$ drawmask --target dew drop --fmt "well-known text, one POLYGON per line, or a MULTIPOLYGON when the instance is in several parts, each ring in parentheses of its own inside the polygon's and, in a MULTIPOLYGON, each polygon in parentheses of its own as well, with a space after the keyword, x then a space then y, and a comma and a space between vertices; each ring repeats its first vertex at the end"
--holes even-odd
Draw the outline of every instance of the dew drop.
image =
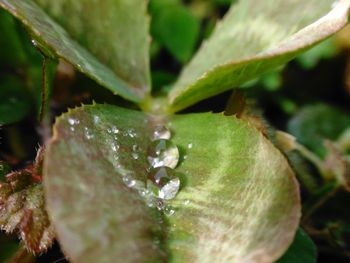
POLYGON ((170 200, 174 198, 178 192, 180 187, 180 181, 178 177, 172 179, 159 190, 159 198, 167 200, 170 200))
POLYGON ((93 116, 93 121, 95 125, 96 125, 100 123, 100 117, 96 115, 93 116))
POLYGON ((90 130, 88 127, 84 127, 84 131, 85 137, 89 140, 93 138, 94 136, 94 135, 90 130))
POLYGON ((119 133, 119 129, 115 126, 112 126, 111 131, 112 133, 117 134, 119 133))
POLYGON ((148 176, 147 187, 149 189, 158 197, 162 199, 168 200, 173 199, 176 195, 180 187, 180 181, 178 177, 176 175, 175 171, 167 167, 159 167, 161 168, 156 168, 151 170, 148 176))
POLYGON ((132 155, 133 159, 137 160, 138 158, 139 160, 139 154, 135 152, 133 152, 132 155))
POLYGON ((151 169, 148 175, 148 179, 152 181, 155 184, 160 187, 164 186, 167 183, 173 178, 176 177, 175 172, 174 170, 167 167, 161 167, 157 168, 151 169))
POLYGON ((37 47, 38 45, 37 41, 33 39, 32 38, 31 42, 34 47, 37 47))
POLYGON ((163 210, 165 214, 165 215, 170 216, 174 215, 175 211, 172 207, 168 206, 163 209, 163 210))
POLYGON ((160 140, 154 141, 150 146, 148 150, 148 156, 147 158, 151 166, 154 168, 165 166, 171 168, 175 168, 179 160, 179 152, 177 146, 171 142, 167 140, 162 139, 160 140))
POLYGON ((76 119, 72 118, 68 118, 68 123, 71 125, 76 125, 80 123, 80 121, 76 119))
POLYGON ((134 129, 128 129, 127 131, 127 135, 128 135, 132 138, 136 137, 137 135, 134 129))
POLYGON ((132 148, 134 152, 138 152, 142 149, 137 145, 135 143, 135 146, 134 144, 132 148))
POLYGON ((112 143, 111 146, 112 151, 116 152, 119 148, 119 145, 115 143, 112 143))
POLYGON ((170 139, 171 135, 171 133, 169 129, 166 126, 162 125, 156 125, 153 134, 153 140, 166 139, 170 139))

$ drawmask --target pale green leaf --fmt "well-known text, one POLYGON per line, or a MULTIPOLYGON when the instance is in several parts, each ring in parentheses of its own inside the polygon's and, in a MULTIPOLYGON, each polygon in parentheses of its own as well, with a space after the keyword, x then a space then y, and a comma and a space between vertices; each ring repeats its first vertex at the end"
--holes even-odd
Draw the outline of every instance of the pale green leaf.
POLYGON ((36 42, 37 46, 49 55, 53 54, 66 60, 75 66, 78 70, 92 78, 105 87, 125 98, 138 103, 150 89, 149 65, 148 58, 149 43, 148 34, 149 20, 146 14, 146 2, 142 0, 98 1, 89 0, 83 1, 36 1, 47 10, 51 17, 32 0, 0 0, 0 6, 7 10, 22 22, 28 28, 36 42))
POLYGON ((196 262, 200 263, 231 262, 272 262, 280 257, 292 242, 299 222, 300 206, 298 187, 292 171, 284 157, 256 128, 245 121, 217 114, 206 113, 174 116, 163 120, 170 128, 173 135, 171 139, 180 150, 180 162, 176 170, 182 184, 177 197, 166 204, 176 212, 172 215, 164 213, 160 222, 160 213, 147 206, 137 192, 127 187, 121 178, 128 174, 145 183, 148 171, 147 153, 150 146, 154 127, 163 118, 107 105, 93 105, 76 109, 60 117, 55 125, 53 139, 47 151, 44 168, 44 183, 49 212, 57 233, 58 239, 64 251, 72 262, 101 262, 113 262, 117 258, 123 258, 123 262, 157 262, 161 259, 167 262, 196 262))
POLYGON ((246 0, 239 2, 232 7, 221 23, 219 23, 209 40, 205 42, 189 64, 182 72, 178 81, 169 95, 170 111, 177 111, 201 100, 235 87, 287 62, 299 54, 338 31, 347 24, 350 0, 341 0, 337 2, 333 0, 312 0, 308 1, 298 0, 280 0, 262 1, 246 0))

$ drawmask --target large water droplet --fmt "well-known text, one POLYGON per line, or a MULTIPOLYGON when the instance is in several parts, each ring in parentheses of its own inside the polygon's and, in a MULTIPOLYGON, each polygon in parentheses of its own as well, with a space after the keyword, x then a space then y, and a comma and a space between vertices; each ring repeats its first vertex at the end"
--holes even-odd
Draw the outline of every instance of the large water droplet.
POLYGON ((160 140, 154 141, 150 146, 148 150, 148 156, 147 158, 151 166, 154 168, 165 166, 171 168, 175 168, 178 162, 179 158, 179 152, 177 146, 175 145, 171 142, 167 140, 162 139, 160 140))
POLYGON ((149 173, 148 178, 150 180, 155 184, 160 187, 164 186, 167 183, 173 178, 176 177, 176 174, 174 170, 167 167, 158 167, 160 168, 151 169, 149 173))
POLYGON ((180 187, 180 181, 178 177, 172 179, 160 189, 159 194, 159 198, 167 200, 170 200, 174 198, 178 192, 180 187))
POLYGON ((173 199, 176 195, 180 187, 180 181, 178 177, 176 177, 176 175, 175 171, 169 168, 165 167, 159 167, 161 168, 152 169, 148 176, 147 187, 150 190, 158 197, 162 199, 168 200, 173 199))
POLYGON ((169 129, 165 126, 163 125, 156 125, 154 129, 153 136, 153 140, 166 139, 170 139, 171 135, 171 133, 169 129))

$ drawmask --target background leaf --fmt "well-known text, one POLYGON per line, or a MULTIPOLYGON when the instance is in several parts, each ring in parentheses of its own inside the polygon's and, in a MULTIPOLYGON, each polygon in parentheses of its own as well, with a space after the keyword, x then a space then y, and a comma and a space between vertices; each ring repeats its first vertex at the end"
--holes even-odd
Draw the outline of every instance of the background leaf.
POLYGON ((303 230, 299 228, 297 232, 294 240, 292 244, 288 249, 286 253, 276 262, 278 263, 315 263, 317 254, 316 247, 312 240, 311 239, 303 230))
POLYGON ((1 76, 0 79, 0 125, 12 124, 21 120, 28 115, 31 109, 33 102, 30 93, 25 89, 24 83, 12 76, 1 76))
POLYGON ((200 26, 199 20, 187 9, 179 2, 171 0, 153 0, 150 4, 150 9, 152 17, 152 21, 151 26, 152 34, 158 42, 165 46, 174 57, 179 61, 183 63, 187 61, 191 57, 197 40, 199 36, 200 26))
POLYGON ((92 0, 86 3, 66 1, 52 2, 37 1, 46 8, 58 23, 51 18, 36 4, 30 0, 17 0, 9 1, 1 0, 0 5, 20 20, 30 31, 35 39, 35 45, 49 56, 56 55, 63 58, 74 65, 78 70, 88 75, 102 85, 125 98, 135 102, 140 101, 149 89, 148 42, 148 19, 145 14, 146 10, 146 5, 144 0, 122 1, 104 1, 103 4, 92 0), (68 16, 69 20, 63 19, 68 16), (80 44, 73 40, 77 40, 80 44))
POLYGON ((350 118, 349 114, 333 106, 318 103, 320 104, 309 105, 304 107, 295 115, 290 120, 288 124, 287 130, 297 138, 299 142, 303 144, 322 157, 326 154, 326 150, 324 144, 325 139, 334 140, 338 139, 338 138, 345 129, 350 127, 350 118))
POLYGON ((331 9, 334 0, 319 1, 315 0, 309 1, 288 1, 276 0, 267 2, 263 1, 259 2, 251 0, 239 2, 232 7, 221 23, 219 23, 209 40, 205 42, 190 63, 182 72, 178 81, 169 95, 172 111, 180 110, 194 103, 234 87, 257 77, 263 73, 283 64, 345 26, 348 20, 348 11, 350 4, 350 0, 341 0, 328 15, 326 15, 331 9))
POLYGON ((293 173, 284 157, 265 137, 252 126, 244 121, 231 117, 211 113, 172 116, 167 122, 173 134, 172 141, 180 150, 180 163, 176 170, 181 181, 182 188, 176 198, 168 203, 174 214, 165 213, 161 222, 154 219, 162 217, 158 213, 150 215, 151 210, 140 200, 137 194, 123 184, 122 177, 131 175, 138 180, 145 182, 149 167, 147 153, 150 146, 154 127, 159 121, 159 117, 106 105, 93 105, 76 109, 60 117, 55 126, 55 133, 46 155, 44 181, 49 212, 57 231, 58 239, 67 255, 74 262, 93 262, 97 257, 102 262, 110 262, 123 256, 123 262, 156 262, 157 255, 163 255, 154 247, 155 229, 164 235, 157 242, 167 249, 169 262, 249 262, 270 262, 279 258, 291 243, 298 224, 300 213, 299 192, 293 173))

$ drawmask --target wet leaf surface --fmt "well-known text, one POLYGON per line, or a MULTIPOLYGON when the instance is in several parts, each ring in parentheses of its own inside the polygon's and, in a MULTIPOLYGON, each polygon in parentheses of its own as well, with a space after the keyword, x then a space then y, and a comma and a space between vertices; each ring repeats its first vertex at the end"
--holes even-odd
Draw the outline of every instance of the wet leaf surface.
POLYGON ((82 106, 62 116, 56 121, 54 136, 49 147, 44 167, 44 182, 49 214, 55 227, 61 246, 72 262, 94 262, 97 257, 100 262, 111 262, 116 258, 123 258, 123 262, 156 262, 160 261, 181 262, 272 262, 283 254, 292 241, 299 222, 300 210, 299 192, 293 173, 284 157, 262 134, 249 124, 233 117, 207 113, 174 116, 166 119, 107 105, 82 106), (160 122, 166 123, 172 134, 171 140, 179 149, 180 159, 175 171, 180 176, 181 188, 176 197, 166 202, 166 208, 161 212, 147 206, 147 201, 126 185, 133 185, 122 180, 127 176, 145 184, 150 164, 147 149, 151 147, 155 126, 160 122))

